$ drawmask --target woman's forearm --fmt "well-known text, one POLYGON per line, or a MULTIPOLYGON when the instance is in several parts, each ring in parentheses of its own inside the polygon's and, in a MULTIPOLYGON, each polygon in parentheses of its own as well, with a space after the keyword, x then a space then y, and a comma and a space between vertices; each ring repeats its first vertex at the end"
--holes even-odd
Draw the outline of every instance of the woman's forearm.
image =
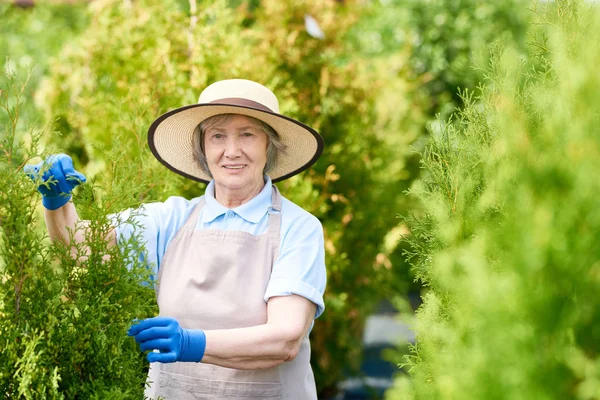
MULTIPOLYGON (((89 226, 89 221, 84 220, 80 220, 77 212, 72 202, 70 201, 63 206, 55 210, 45 209, 45 220, 49 236, 52 241, 59 241, 71 247, 73 256, 84 260, 89 253, 89 249, 83 248, 83 256, 78 245, 85 241, 87 227, 89 226)), ((116 245, 116 234, 114 230, 111 230, 107 238, 108 246, 116 245)))
POLYGON ((63 206, 55 210, 44 209, 44 213, 46 225, 50 239, 53 241, 60 241, 66 244, 71 244, 71 239, 75 239, 76 242, 80 242, 84 240, 84 235, 82 228, 85 223, 84 221, 80 221, 76 210, 72 202, 70 201, 63 206))
POLYGON ((260 369, 272 367, 294 359, 299 351, 303 336, 303 332, 271 324, 267 324, 252 327, 222 330, 205 330, 206 340, 206 347, 202 362, 230 368, 243 369, 260 369))
POLYGON ((303 340, 310 330, 316 310, 316 305, 306 298, 296 295, 271 297, 267 303, 268 315, 267 324, 244 328, 205 331, 206 346, 202 362, 238 369, 259 369, 272 367, 293 360, 299 352, 303 340))

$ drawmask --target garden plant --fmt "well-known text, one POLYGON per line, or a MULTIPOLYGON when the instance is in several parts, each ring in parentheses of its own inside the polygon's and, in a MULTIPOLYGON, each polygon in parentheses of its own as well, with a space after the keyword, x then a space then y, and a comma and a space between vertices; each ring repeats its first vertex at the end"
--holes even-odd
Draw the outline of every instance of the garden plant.
MULTIPOLYGON (((82 188, 76 204, 82 217, 93 221, 85 230, 86 243, 71 248, 60 242, 50 243, 39 222, 40 199, 34 183, 23 171, 23 166, 41 156, 40 139, 49 131, 22 131, 19 116, 26 105, 22 96, 26 91, 26 82, 20 81, 15 70, 5 70, 5 83, 0 93, 0 108, 7 122, 2 128, 0 140, 0 231, 0 360, 0 397, 26 399, 129 399, 142 397, 146 375, 145 359, 133 339, 125 335, 133 319, 155 314, 156 308, 147 270, 133 254, 139 254, 140 248, 135 237, 118 247, 108 248, 104 239, 112 224, 108 222, 108 214, 127 204, 129 183, 125 169, 118 175, 109 175, 110 190, 102 193, 91 181, 82 188)), ((114 149, 110 157, 116 161, 121 155, 114 149)))
POLYGON ((431 139, 422 153, 423 178, 410 190, 423 206, 405 217, 410 233, 404 237, 411 245, 407 254, 416 274, 425 287, 415 323, 417 339, 408 360, 397 360, 409 374, 399 376, 386 399, 600 399, 600 308, 598 304, 600 253, 597 239, 600 234, 600 182, 597 177, 600 166, 600 101, 598 65, 600 61, 598 10, 587 2, 555 1, 534 7, 535 22, 530 31, 529 52, 524 56, 509 46, 493 46, 483 82, 477 89, 460 91, 465 105, 452 119, 431 127, 431 139))

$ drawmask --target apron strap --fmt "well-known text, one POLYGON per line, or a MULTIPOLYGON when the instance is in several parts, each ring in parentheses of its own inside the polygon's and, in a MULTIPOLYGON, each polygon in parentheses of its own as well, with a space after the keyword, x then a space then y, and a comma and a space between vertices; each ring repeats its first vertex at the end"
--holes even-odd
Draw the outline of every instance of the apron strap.
POLYGON ((194 230, 198 221, 199 215, 202 210, 203 209, 206 202, 204 196, 202 196, 195 207, 183 226, 183 228, 191 229, 194 230))
POLYGON ((280 243, 281 217, 281 213, 282 197, 274 184, 272 187, 272 204, 268 210, 269 215, 268 224, 268 230, 269 240, 273 247, 273 262, 274 264, 279 255, 280 243))
MULTIPOLYGON (((193 209, 190 215, 180 230, 183 229, 187 229, 194 230, 199 216, 200 211, 202 210, 205 204, 205 198, 203 195, 193 209)), ((158 299, 158 294, 163 271, 164 269, 159 266, 157 276, 155 282, 155 290, 157 301, 158 299)), ((176 236, 179 235, 179 230, 176 234, 176 236)))

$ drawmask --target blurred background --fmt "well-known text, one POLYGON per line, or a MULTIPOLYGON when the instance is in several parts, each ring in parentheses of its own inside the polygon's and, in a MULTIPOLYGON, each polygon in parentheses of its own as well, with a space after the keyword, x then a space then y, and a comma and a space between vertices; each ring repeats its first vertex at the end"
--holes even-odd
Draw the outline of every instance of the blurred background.
MULTIPOLYGON (((436 286, 436 280, 419 269, 438 247, 448 235, 433 228, 442 220, 426 190, 410 196, 415 187, 454 189, 441 181, 464 183, 473 177, 453 175, 451 166, 438 176, 431 164, 442 159, 431 156, 431 141, 446 137, 447 125, 458 119, 458 131, 477 119, 453 116, 460 110, 480 111, 480 123, 495 113, 485 114, 485 98, 471 98, 463 89, 476 90, 482 82, 493 82, 502 60, 500 49, 509 49, 517 66, 533 60, 534 71, 544 65, 542 49, 550 43, 531 33, 543 13, 577 15, 573 7, 589 7, 587 2, 532 3, 518 0, 485 1, 475 0, 114 0, 66 1, 4 0, 0 5, 0 60, 5 71, 0 86, 7 94, 9 81, 28 82, 20 94, 20 114, 15 126, 25 144, 30 131, 47 127, 40 139, 42 152, 60 151, 72 155, 76 168, 91 178, 99 203, 116 176, 129 176, 119 206, 125 207, 174 195, 192 197, 203 193, 202 185, 168 174, 151 155, 145 141, 148 126, 157 116, 173 108, 195 103, 201 90, 216 79, 245 78, 264 83, 278 95, 282 113, 315 127, 327 143, 322 158, 308 171, 278 185, 283 194, 321 219, 325 230, 328 276, 325 313, 317 320, 311 334, 312 358, 320 399, 383 399, 387 390, 389 398, 442 398, 520 398, 503 396, 459 395, 461 386, 442 379, 444 373, 432 368, 418 378, 434 380, 444 387, 439 392, 415 389, 401 395, 388 390, 407 375, 407 366, 432 349, 416 348, 415 313, 427 293, 450 290, 436 286)), ((595 350, 587 353, 593 365, 598 366, 595 350)), ((3 114, 0 123, 9 124, 15 120, 3 114)), ((585 399, 599 398, 595 387, 585 399)), ((452 297, 438 306, 443 308, 457 299, 452 297)))

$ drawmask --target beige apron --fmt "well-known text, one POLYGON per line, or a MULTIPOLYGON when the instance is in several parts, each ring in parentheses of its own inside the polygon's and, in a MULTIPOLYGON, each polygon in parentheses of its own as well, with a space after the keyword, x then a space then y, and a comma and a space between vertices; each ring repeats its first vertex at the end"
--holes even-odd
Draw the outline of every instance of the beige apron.
MULTIPOLYGON (((195 229, 200 213, 206 203, 202 198, 166 250, 157 278, 157 299, 161 316, 175 317, 183 328, 209 330, 247 327, 264 324, 267 320, 267 307, 264 296, 274 262, 278 255, 280 242, 281 196, 273 185, 272 206, 269 210, 268 229, 265 234, 255 236, 242 231, 200 230, 195 229)), ((315 384, 310 362, 310 344, 307 335, 303 340, 299 354, 294 360, 272 368, 257 370, 240 370, 200 363, 152 363, 149 374, 150 387, 146 391, 146 396, 152 399, 163 398, 167 400, 218 399, 270 400, 275 399, 311 400, 317 398, 315 384)))

